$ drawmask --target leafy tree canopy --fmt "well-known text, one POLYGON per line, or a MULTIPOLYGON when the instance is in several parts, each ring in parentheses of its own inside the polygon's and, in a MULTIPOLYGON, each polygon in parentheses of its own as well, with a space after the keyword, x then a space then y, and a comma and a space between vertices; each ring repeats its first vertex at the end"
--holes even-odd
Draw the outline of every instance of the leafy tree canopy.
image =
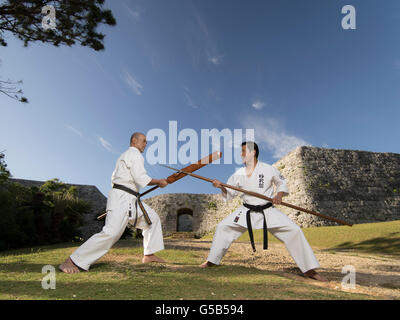
MULTIPOLYGON (((7 32, 12 34, 24 42, 25 48, 30 42, 39 41, 45 43, 49 43, 55 46, 64 45, 71 46, 77 43, 83 46, 87 46, 97 51, 104 50, 104 34, 97 32, 97 27, 103 24, 113 26, 117 23, 110 9, 103 9, 105 0, 64 0, 59 1, 37 0, 0 0, 0 46, 7 46, 6 36, 7 32), (53 22, 55 27, 49 28, 48 26, 53 22), (48 17, 54 17, 53 21, 48 17)), ((22 89, 17 87, 22 81, 0 80, 0 92, 12 98, 21 102, 27 103, 28 99, 23 96, 22 89)))
POLYGON ((104 34, 95 31, 99 25, 104 24, 114 26, 116 21, 112 14, 111 10, 103 8, 105 0, 76 0, 58 1, 36 0, 25 1, 19 0, 4 0, 0 2, 0 45, 6 46, 5 32, 10 32, 24 42, 25 47, 32 41, 41 41, 45 43, 51 43, 56 46, 63 45, 71 46, 78 42, 81 46, 88 46, 96 51, 104 49, 104 34), (44 20, 46 13, 51 14, 50 10, 46 10, 45 15, 41 10, 46 6, 53 6, 55 10, 55 29, 44 28, 42 24, 44 20))

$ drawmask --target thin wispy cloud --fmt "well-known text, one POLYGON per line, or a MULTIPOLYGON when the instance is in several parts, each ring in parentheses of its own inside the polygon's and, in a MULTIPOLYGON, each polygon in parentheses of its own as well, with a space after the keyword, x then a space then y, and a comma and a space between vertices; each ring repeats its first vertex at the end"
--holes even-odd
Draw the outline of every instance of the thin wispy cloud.
POLYGON ((85 142, 94 145, 98 145, 98 142, 100 142, 101 146, 107 150, 107 151, 112 153, 115 154, 119 154, 119 153, 113 150, 113 147, 110 142, 109 142, 101 136, 97 135, 97 138, 93 137, 88 137, 84 135, 81 131, 68 124, 63 125, 71 132, 80 137, 85 142))
POLYGON ((126 11, 131 19, 136 22, 140 20, 144 12, 144 9, 140 7, 138 7, 132 8, 127 5, 124 3, 123 5, 126 10, 126 11))
POLYGON ((394 65, 397 70, 400 70, 400 59, 398 59, 394 61, 394 65))
POLYGON ((255 101, 252 105, 253 108, 257 110, 261 110, 265 105, 265 103, 261 101, 255 101))
POLYGON ((199 107, 198 104, 196 104, 191 95, 191 94, 190 90, 186 87, 184 87, 184 102, 189 106, 195 109, 197 109, 199 107))
POLYGON ((271 151, 273 158, 279 159, 281 158, 294 149, 299 146, 310 146, 312 145, 300 137, 297 137, 286 132, 282 126, 277 120, 270 118, 250 116, 242 117, 241 125, 246 128, 253 128, 256 142, 261 146, 271 151))
POLYGON ((228 146, 228 147, 236 149, 241 148, 241 146, 242 142, 247 141, 255 141, 255 138, 254 129, 249 128, 244 130, 243 131, 242 129, 241 134, 236 134, 234 131, 233 137, 232 135, 231 139, 226 142, 228 146))
POLYGON ((113 152, 112 147, 112 145, 102 137, 100 136, 98 137, 101 144, 107 151, 112 152, 113 152))
POLYGON ((135 77, 131 74, 124 68, 122 71, 123 75, 123 78, 127 85, 132 89, 135 94, 140 96, 144 90, 143 86, 137 81, 135 77))
POLYGON ((79 130, 75 128, 70 125, 65 125, 65 126, 68 130, 81 137, 83 137, 83 134, 79 130))
POLYGON ((210 32, 204 20, 201 16, 198 10, 193 6, 194 21, 194 25, 192 25, 192 28, 188 28, 188 34, 187 43, 188 50, 191 56, 194 63, 196 70, 200 62, 204 59, 209 63, 215 66, 217 66, 221 64, 224 56, 218 49, 216 41, 210 32))
POLYGON ((207 52, 208 60, 208 61, 215 65, 217 65, 221 64, 223 56, 222 55, 216 56, 212 56, 208 53, 207 52))

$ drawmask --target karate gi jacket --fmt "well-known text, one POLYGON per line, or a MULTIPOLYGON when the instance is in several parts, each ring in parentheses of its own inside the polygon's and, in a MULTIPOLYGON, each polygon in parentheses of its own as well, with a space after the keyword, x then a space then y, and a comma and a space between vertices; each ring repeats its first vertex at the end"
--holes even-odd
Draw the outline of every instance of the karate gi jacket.
MULTIPOLYGON (((276 168, 264 162, 258 161, 251 176, 247 177, 245 166, 239 169, 228 179, 227 184, 250 191, 262 194, 270 198, 274 197, 274 185, 276 189, 275 193, 282 192, 288 194, 289 192, 285 178, 282 175, 276 168)), ((243 202, 244 203, 252 205, 265 205, 268 201, 230 189, 226 188, 227 192, 225 196, 223 192, 222 194, 223 199, 228 202, 239 194, 243 202)), ((247 207, 241 206, 231 215, 234 215, 234 222, 240 226, 247 227, 246 217, 247 207)), ((262 214, 254 213, 252 212, 251 216, 252 224, 254 229, 262 229, 262 214)), ((264 211, 267 214, 269 210, 273 211, 277 209, 271 208, 264 211)))

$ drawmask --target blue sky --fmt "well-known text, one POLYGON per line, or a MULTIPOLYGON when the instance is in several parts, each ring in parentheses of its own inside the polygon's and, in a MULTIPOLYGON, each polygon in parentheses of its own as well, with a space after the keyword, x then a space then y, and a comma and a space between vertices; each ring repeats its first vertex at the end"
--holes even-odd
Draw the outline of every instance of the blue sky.
MULTIPOLYGON (((0 79, 24 80, 22 87, 30 102, 26 105, 14 101, 4 95, 0 95, 1 124, 0 129, 0 151, 5 150, 7 164, 14 177, 38 180, 60 178, 63 182, 96 185, 106 196, 110 188, 110 179, 117 157, 128 148, 130 134, 139 130, 145 133, 157 128, 163 130, 168 138, 170 121, 176 121, 179 130, 192 129, 200 136, 201 129, 254 129, 256 140, 260 146, 260 160, 272 164, 298 145, 310 145, 319 147, 400 153, 398 122, 400 118, 400 4, 398 0, 328 1, 308 0, 250 1, 172 0, 107 1, 105 5, 112 10, 117 22, 116 27, 100 27, 105 34, 105 51, 99 52, 78 46, 58 48, 35 42, 27 48, 10 34, 7 47, 0 47, 0 79), (356 8, 356 30, 342 29, 342 7, 349 4, 356 8)), ((152 194, 183 192, 194 193, 217 193, 208 183, 187 177, 152 194)), ((221 163, 203 168, 197 173, 225 181, 238 165, 221 163)), ((154 178, 167 177, 170 171, 157 165, 146 164, 147 172, 154 178)), ((185 167, 185 163, 176 163, 175 167, 185 167)), ((178 149, 185 143, 179 141, 178 149)))

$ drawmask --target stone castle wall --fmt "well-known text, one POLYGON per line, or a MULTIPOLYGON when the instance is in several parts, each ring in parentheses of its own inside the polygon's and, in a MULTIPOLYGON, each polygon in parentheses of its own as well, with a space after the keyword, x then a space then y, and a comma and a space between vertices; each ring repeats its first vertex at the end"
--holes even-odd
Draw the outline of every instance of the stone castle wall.
MULTIPOLYGON (((282 174, 287 181, 290 194, 284 198, 285 202, 329 216, 344 220, 354 224, 361 223, 396 220, 400 220, 400 154, 388 153, 379 153, 350 150, 339 150, 310 147, 298 147, 277 162, 273 164, 282 174)), ((219 194, 196 194, 180 193, 178 194, 164 194, 142 199, 145 203, 155 210, 160 216, 164 236, 168 236, 179 229, 179 214, 185 214, 191 218, 186 220, 185 224, 192 224, 192 230, 198 238, 214 231, 217 223, 242 204, 239 197, 225 203, 219 194)), ((82 230, 84 239, 101 230, 105 220, 99 221, 95 219, 106 206, 106 197, 94 186, 74 185, 78 187, 79 197, 91 203, 92 211, 84 217, 85 221, 82 230)), ((310 214, 297 211, 283 206, 278 207, 301 227, 334 225, 335 223, 310 214)), ((43 184, 43 182, 24 180, 19 180, 23 185, 43 184)))
MULTIPOLYGON (((400 154, 388 153, 379 153, 363 151, 326 149, 313 147, 298 147, 273 165, 283 174, 288 183, 290 195, 284 198, 286 202, 330 216, 356 224, 363 223, 396 220, 400 219, 400 154)), ((302 227, 328 225, 336 224, 334 223, 306 213, 302 213, 286 207, 279 208, 302 227)))
POLYGON ((164 194, 156 196, 143 200, 148 205, 156 211, 160 217, 162 224, 164 236, 169 236, 174 232, 178 231, 178 224, 179 212, 192 214, 193 231, 197 237, 201 237, 208 233, 213 231, 218 223, 220 221, 241 204, 241 200, 237 198, 225 203, 219 194, 193 194, 180 193, 176 194, 164 194))

